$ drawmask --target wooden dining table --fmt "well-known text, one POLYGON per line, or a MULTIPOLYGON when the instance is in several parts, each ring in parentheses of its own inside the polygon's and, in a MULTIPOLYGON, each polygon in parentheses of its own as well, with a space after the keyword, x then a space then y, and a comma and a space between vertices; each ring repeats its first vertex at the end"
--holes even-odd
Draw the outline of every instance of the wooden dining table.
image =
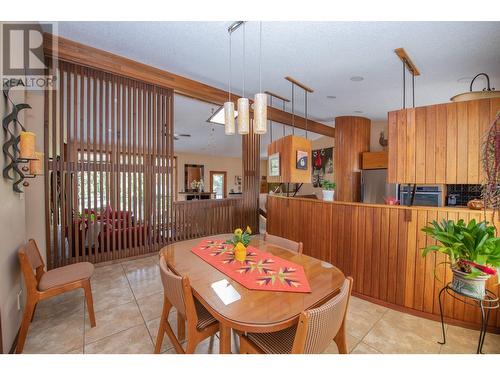
MULTIPOLYGON (((230 239, 233 234, 223 234, 173 243, 161 249, 161 254, 165 257, 168 267, 178 275, 188 277, 194 295, 204 306, 220 323, 220 354, 231 353, 231 329, 238 330, 242 332, 274 332, 297 324, 299 315, 303 311, 320 305, 338 293, 345 278, 344 274, 336 267, 324 261, 280 247, 263 241, 263 235, 255 235, 251 240, 250 245, 302 266, 307 277, 311 289, 310 293, 265 291, 248 289, 215 268, 190 251, 204 239, 230 239), (226 306, 211 286, 215 282, 226 279, 242 297, 226 306)), ((339 347, 346 347, 344 326, 341 328, 340 343, 336 340, 339 347)))

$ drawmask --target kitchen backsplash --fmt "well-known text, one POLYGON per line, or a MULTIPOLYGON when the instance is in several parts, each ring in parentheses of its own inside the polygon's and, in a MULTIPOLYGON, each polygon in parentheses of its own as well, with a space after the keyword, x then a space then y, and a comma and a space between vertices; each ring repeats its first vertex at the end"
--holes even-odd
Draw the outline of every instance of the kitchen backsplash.
POLYGON ((455 185, 447 185, 446 205, 451 206, 466 206, 468 201, 475 199, 481 199, 481 194, 482 186, 474 184, 457 184, 455 185))

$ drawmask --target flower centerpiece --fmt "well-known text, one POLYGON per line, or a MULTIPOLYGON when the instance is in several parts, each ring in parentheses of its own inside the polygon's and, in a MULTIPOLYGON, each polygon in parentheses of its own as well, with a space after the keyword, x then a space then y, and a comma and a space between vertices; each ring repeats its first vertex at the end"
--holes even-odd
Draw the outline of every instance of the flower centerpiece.
POLYGON ((478 223, 473 219, 467 225, 462 219, 457 222, 443 220, 440 225, 436 220, 421 230, 439 243, 425 247, 422 253, 424 257, 431 252, 438 252, 447 255, 448 259, 446 263, 450 264, 453 273, 452 288, 456 291, 475 298, 485 298, 485 283, 492 276, 496 275, 500 270, 500 238, 495 236, 495 226, 490 226, 486 220, 478 223))
POLYGON ((204 188, 204 184, 203 180, 198 180, 200 181, 194 180, 193 180, 190 185, 191 185, 191 189, 198 192, 199 194, 199 199, 201 199, 201 192, 202 192, 204 188))
POLYGON ((250 241, 252 232, 250 227, 248 225, 244 232, 240 227, 235 230, 232 238, 227 240, 226 243, 234 245, 234 255, 235 259, 241 262, 245 261, 247 253, 247 247, 250 241))
POLYGON ((323 200, 328 201, 333 201, 334 199, 334 195, 336 187, 336 183, 332 182, 328 180, 323 180, 321 184, 321 185, 323 189, 322 191, 323 195, 323 200))

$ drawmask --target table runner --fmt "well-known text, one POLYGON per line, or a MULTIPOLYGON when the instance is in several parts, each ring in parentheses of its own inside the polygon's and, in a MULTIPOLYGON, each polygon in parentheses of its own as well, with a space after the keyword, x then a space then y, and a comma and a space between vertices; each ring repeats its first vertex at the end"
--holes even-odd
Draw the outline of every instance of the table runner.
POLYGON ((224 243, 225 240, 205 239, 196 247, 192 249, 192 252, 220 271, 248 289, 257 290, 307 293, 311 291, 306 275, 302 266, 296 264, 251 246, 247 247, 247 256, 245 262, 240 262, 234 259, 233 245, 224 243))

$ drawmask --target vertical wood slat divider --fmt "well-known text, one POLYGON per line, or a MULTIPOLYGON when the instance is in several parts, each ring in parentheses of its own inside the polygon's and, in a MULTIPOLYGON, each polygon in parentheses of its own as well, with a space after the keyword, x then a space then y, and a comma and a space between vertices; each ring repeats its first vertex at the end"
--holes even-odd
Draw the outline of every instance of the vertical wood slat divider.
MULTIPOLYGON (((68 127, 72 129, 71 135, 68 139, 68 144, 71 145, 72 152, 70 153, 71 157, 72 165, 70 173, 71 179, 71 201, 74 206, 74 210, 78 212, 78 207, 79 203, 78 198, 78 181, 77 183, 79 166, 78 159, 78 144, 76 140, 78 139, 77 132, 78 134, 78 116, 79 112, 78 99, 79 93, 78 88, 80 73, 80 66, 74 66, 73 93, 73 122, 72 126, 68 122, 68 127)), ((75 257, 77 262, 81 260, 80 255, 79 237, 80 237, 79 231, 75 225, 75 215, 72 213, 70 217, 69 232, 72 237, 73 235, 73 241, 69 240, 70 255, 75 257)))
MULTIPOLYGON (((52 120, 50 102, 52 100, 53 90, 45 90, 44 95, 44 172, 44 184, 45 214, 45 233, 49 246, 47 246, 47 261, 49 269, 52 265, 53 257, 51 256, 52 252, 52 246, 50 246, 50 240, 51 236, 50 229, 50 198, 49 191, 50 193, 49 172, 49 135, 50 123, 52 120)), ((52 76, 56 74, 51 68, 46 70, 47 76, 51 75, 52 76)), ((48 66, 52 66, 52 59, 48 58, 48 66)), ((0 343, 1 345, 2 338, 0 338, 0 343)))

